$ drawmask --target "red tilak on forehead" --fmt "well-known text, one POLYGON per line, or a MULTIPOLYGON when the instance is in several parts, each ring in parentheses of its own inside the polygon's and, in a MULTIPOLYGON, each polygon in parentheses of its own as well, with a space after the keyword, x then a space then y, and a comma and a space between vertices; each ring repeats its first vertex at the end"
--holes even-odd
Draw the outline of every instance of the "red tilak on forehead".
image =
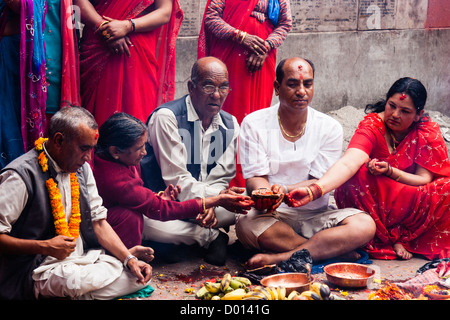
POLYGON ((300 78, 302 81, 303 79, 303 74, 301 73, 303 69, 303 67, 304 66, 300 65, 298 67, 300 78))
POLYGON ((99 134, 97 130, 95 134, 95 139, 98 139, 99 138, 99 134))
POLYGON ((401 100, 405 100, 407 97, 405 93, 402 93, 399 99, 401 100))

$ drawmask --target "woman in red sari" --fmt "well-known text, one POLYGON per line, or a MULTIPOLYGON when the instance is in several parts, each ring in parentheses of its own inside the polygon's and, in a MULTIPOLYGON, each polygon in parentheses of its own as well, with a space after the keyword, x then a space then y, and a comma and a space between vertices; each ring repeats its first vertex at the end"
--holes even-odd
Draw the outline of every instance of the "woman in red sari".
MULTIPOLYGON (((376 236, 365 248, 372 257, 380 259, 411 258, 413 254, 420 254, 429 259, 450 257, 450 163, 446 146, 437 123, 433 122, 424 112, 424 108, 427 96, 426 90, 418 80, 410 78, 401 78, 395 82, 387 94, 386 100, 366 107, 366 112, 371 112, 360 123, 344 155, 318 182, 318 186, 311 186, 313 198, 320 197, 323 192, 328 192, 336 188, 335 194, 336 202, 339 207, 354 207, 369 212, 377 226, 376 236)), ((294 207, 309 202, 308 190, 302 187, 288 195, 294 207)))
MULTIPOLYGON (((273 96, 273 85, 275 78, 276 56, 277 48, 283 43, 292 27, 292 20, 289 0, 208 0, 206 6, 199 38, 198 49, 198 58, 206 56, 213 56, 218 58, 226 64, 228 71, 231 90, 222 108, 237 118, 239 124, 244 118, 248 114, 259 109, 269 107, 273 96), (268 10, 275 7, 279 10, 268 10)), ((246 181, 242 178, 241 169, 238 162, 236 178, 231 181, 231 185, 244 186, 246 181)))
POLYGON ((82 105, 92 113, 100 125, 113 113, 122 111, 132 115, 145 122, 150 113, 160 104, 174 99, 175 58, 176 40, 183 16, 178 0, 129 0, 125 1, 117 0, 110 1, 100 0, 73 0, 81 9, 82 20, 85 24, 80 51, 81 93, 82 105))

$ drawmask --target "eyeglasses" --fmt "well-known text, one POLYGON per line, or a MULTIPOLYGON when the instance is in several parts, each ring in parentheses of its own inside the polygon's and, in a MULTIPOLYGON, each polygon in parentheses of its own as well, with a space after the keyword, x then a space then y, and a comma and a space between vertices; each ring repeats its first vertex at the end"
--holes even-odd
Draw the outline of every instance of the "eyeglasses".
POLYGON ((215 93, 216 89, 218 89, 220 95, 227 95, 231 90, 232 89, 228 86, 223 86, 217 87, 213 85, 205 85, 201 86, 202 90, 204 93, 209 95, 215 93))

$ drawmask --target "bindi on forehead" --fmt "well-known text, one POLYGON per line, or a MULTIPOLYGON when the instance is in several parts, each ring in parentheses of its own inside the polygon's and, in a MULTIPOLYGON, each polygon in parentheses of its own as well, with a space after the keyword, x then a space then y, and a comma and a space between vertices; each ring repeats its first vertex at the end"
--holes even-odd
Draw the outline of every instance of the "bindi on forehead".
POLYGON ((405 100, 407 97, 405 93, 402 93, 400 97, 398 98, 402 101, 405 100))

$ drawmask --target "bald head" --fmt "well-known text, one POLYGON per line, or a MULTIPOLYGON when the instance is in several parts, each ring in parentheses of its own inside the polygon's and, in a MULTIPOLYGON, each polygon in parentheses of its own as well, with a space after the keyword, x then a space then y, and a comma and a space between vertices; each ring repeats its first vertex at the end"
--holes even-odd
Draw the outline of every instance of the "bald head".
POLYGON ((288 58, 281 60, 277 67, 276 72, 276 82, 281 83, 284 77, 285 71, 285 66, 287 65, 296 64, 302 67, 304 70, 310 68, 312 72, 313 76, 314 76, 315 71, 315 67, 313 63, 309 59, 305 59, 298 57, 291 57, 293 58, 288 58))
POLYGON ((211 122, 213 117, 219 112, 229 92, 229 82, 227 69, 224 63, 220 60, 214 57, 205 57, 196 61, 192 68, 191 79, 188 83, 189 94, 193 105, 199 117, 202 121, 204 127, 207 128, 211 122))
POLYGON ((200 77, 206 73, 214 72, 216 70, 215 72, 224 72, 228 78, 228 71, 226 65, 219 59, 214 57, 208 56, 209 57, 204 57, 197 60, 194 64, 191 71, 191 79, 194 83, 198 83, 200 77))

